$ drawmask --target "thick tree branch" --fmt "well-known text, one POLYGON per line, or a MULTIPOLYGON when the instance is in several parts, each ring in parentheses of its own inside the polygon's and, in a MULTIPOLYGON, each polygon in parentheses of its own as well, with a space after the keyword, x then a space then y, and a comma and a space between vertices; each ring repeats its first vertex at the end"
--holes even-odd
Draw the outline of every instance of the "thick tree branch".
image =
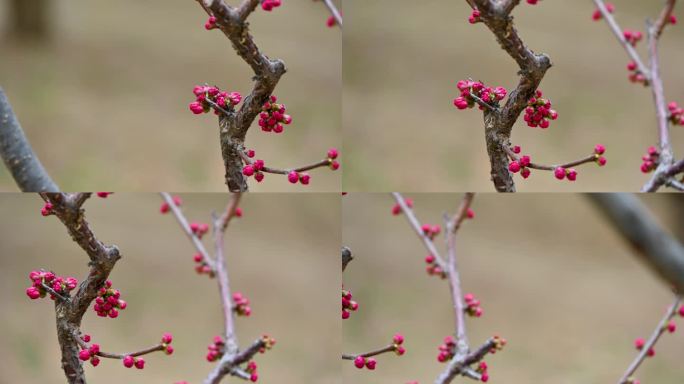
POLYGON ((658 223, 652 215, 634 195, 618 193, 616 194, 591 194, 587 195, 601 210, 603 214, 628 243, 634 248, 644 261, 680 293, 684 292, 684 246, 664 230, 658 223))
POLYGON ((544 54, 536 54, 524 44, 515 27, 510 13, 520 1, 509 1, 503 2, 488 0, 469 0, 468 3, 480 11, 480 18, 495 36, 501 47, 505 51, 515 60, 520 69, 520 79, 516 89, 509 93, 508 98, 504 106, 499 110, 486 109, 484 114, 485 136, 491 167, 491 177, 497 192, 515 192, 515 184, 508 168, 508 158, 502 146, 509 145, 512 128, 522 111, 527 107, 527 103, 539 86, 546 72, 552 65, 548 56, 544 54))
POLYGON ((58 192, 59 188, 50 177, 31 147, 14 113, 3 89, 0 86, 0 156, 20 189, 25 192, 58 192))
POLYGON ((81 362, 78 357, 79 349, 79 338, 74 336, 74 330, 80 329, 81 320, 91 303, 97 296, 98 290, 104 285, 115 264, 121 257, 117 246, 106 246, 96 238, 85 218, 85 214, 81 206, 90 194, 41 193, 41 197, 52 205, 50 212, 56 216, 63 223, 73 240, 86 252, 90 259, 90 270, 88 275, 79 285, 74 295, 68 300, 55 300, 55 308, 58 338, 61 350, 61 357, 62 367, 69 383, 74 384, 84 384, 86 380, 81 362))
POLYGON ((219 115, 220 140, 225 169, 225 181, 230 191, 235 192, 248 191, 246 179, 242 172, 242 162, 239 152, 240 148, 244 146, 245 137, 252 123, 261 111, 262 106, 273 92, 282 75, 286 72, 284 63, 280 60, 271 60, 260 51, 249 31, 249 26, 246 20, 259 4, 259 0, 244 0, 237 9, 228 5, 222 0, 197 0, 209 15, 213 15, 217 19, 216 24, 231 42, 235 52, 253 69, 255 83, 251 92, 243 101, 242 107, 236 113, 224 114, 219 115))

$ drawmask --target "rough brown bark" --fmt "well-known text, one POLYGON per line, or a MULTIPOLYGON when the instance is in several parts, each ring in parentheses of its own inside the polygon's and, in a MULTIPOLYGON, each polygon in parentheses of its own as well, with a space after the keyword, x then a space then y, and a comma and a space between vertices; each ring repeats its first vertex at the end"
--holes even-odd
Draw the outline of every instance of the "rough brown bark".
POLYGON ((259 4, 259 0, 244 0, 239 7, 232 7, 220 0, 197 0, 207 13, 213 15, 217 18, 217 25, 232 44, 234 50, 253 70, 255 83, 250 94, 246 96, 241 107, 237 112, 226 115, 222 115, 219 119, 220 141, 225 170, 225 182, 231 192, 244 192, 249 190, 246 179, 242 174, 243 164, 238 152, 244 149, 244 143, 247 132, 254 121, 261 111, 262 106, 273 92, 280 78, 286 71, 284 63, 277 59, 272 60, 260 51, 249 31, 249 24, 246 20, 259 4))
POLYGON ((80 348, 76 338, 80 328, 81 320, 91 303, 97 296, 97 290, 103 286, 115 264, 121 257, 118 248, 114 246, 106 246, 96 238, 85 218, 85 214, 81 206, 91 194, 87 193, 76 194, 42 193, 43 199, 52 203, 53 207, 52 211, 64 225, 72 239, 86 252, 90 259, 90 270, 88 275, 79 285, 75 294, 65 300, 55 299, 55 307, 57 331, 61 352, 61 361, 63 370, 70 384, 82 384, 86 382, 82 364, 78 357, 80 348))
POLYGON ((518 63, 520 79, 518 85, 508 96, 507 102, 503 107, 485 111, 484 117, 486 145, 490 160, 492 182, 498 192, 515 192, 515 184, 511 174, 508 169, 508 157, 502 146, 509 145, 513 126, 527 105, 527 101, 534 95, 546 72, 552 65, 548 56, 544 54, 536 54, 525 45, 514 26, 513 19, 510 13, 520 1, 466 0, 470 5, 477 8, 481 13, 481 19, 495 36, 502 49, 518 63))

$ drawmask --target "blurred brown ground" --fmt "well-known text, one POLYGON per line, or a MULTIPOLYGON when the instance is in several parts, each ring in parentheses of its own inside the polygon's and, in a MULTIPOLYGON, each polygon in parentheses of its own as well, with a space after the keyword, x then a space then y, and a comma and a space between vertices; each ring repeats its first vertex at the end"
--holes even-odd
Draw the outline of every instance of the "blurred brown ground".
MULTIPOLYGON (((206 82, 246 94, 251 90, 253 72, 233 51, 228 40, 219 32, 204 30, 206 15, 194 0, 140 1, 54 0, 56 33, 49 47, 10 42, 0 38, 0 84, 5 90, 34 149, 55 180, 66 190, 157 191, 161 189, 184 191, 225 191, 216 119, 213 115, 193 116, 187 106, 192 99, 192 86, 206 82)), ((266 134, 255 128, 248 136, 248 146, 255 149, 259 157, 274 166, 284 168, 311 163, 322 159, 328 148, 341 146, 341 31, 324 26, 328 13, 323 4, 300 0, 287 2, 273 12, 257 11, 250 19, 256 42, 268 56, 285 60, 288 71, 275 91, 295 120, 282 135, 266 134)), ((310 187, 291 186, 284 177, 268 176, 264 183, 252 183, 253 191, 340 191, 341 173, 323 169, 314 171, 310 187)), ((4 166, 0 168, 0 190, 16 191, 16 187, 4 166)), ((0 32, 6 29, 6 1, 0 1, 0 32)))
MULTIPOLYGON (((673 297, 666 285, 646 269, 582 195, 538 194, 501 196, 477 195, 474 205, 476 218, 465 223, 458 235, 457 254, 464 290, 473 293, 482 301, 484 316, 479 319, 466 319, 470 342, 476 344, 497 333, 508 339, 508 346, 501 352, 487 358, 492 383, 547 383, 552 384, 615 383, 636 355, 632 342, 636 337, 649 337, 673 297)), ((352 249, 356 258, 344 272, 344 286, 351 289, 361 308, 342 324, 344 352, 355 353, 386 345, 397 331, 405 336, 407 353, 401 357, 390 354, 378 357, 377 371, 357 370, 350 361, 342 363, 345 383, 407 383, 410 379, 430 384, 445 367, 437 362, 437 347, 445 336, 453 333, 453 317, 448 286, 441 280, 426 276, 423 258, 427 253, 402 216, 395 217, 389 212, 394 202, 388 194, 351 194, 344 198, 343 243, 352 249)), ((665 335, 656 348, 656 357, 646 361, 637 374, 642 383, 681 383, 684 351, 684 321, 679 317, 677 333, 665 335)), ((442 212, 455 210, 460 202, 461 194, 405 194, 414 199, 417 217, 424 223, 442 224, 442 212)), ((673 206, 682 204, 681 198, 671 202, 667 196, 644 196, 643 200, 669 228, 682 217, 669 215, 673 206)), ((435 243, 443 250, 441 235, 435 243)))
MULTIPOLYGON (((470 11, 465 1, 433 0, 411 1, 377 0, 373 1, 347 0, 345 4, 346 22, 343 41, 344 121, 343 139, 347 162, 343 180, 344 189, 352 191, 493 191, 483 136, 482 114, 477 110, 459 111, 452 105, 458 80, 469 77, 511 89, 517 84, 517 65, 498 45, 490 31, 483 25, 470 25, 467 21, 470 11)), ((650 91, 627 82, 627 57, 605 24, 592 21, 593 1, 544 1, 533 7, 523 2, 514 12, 517 27, 524 41, 535 51, 548 53, 554 63, 540 87, 552 101, 561 116, 547 131, 528 128, 521 119, 514 129, 513 141, 536 161, 551 164, 573 160, 588 155, 598 142, 607 146, 608 163, 605 169, 590 165, 582 167, 576 183, 557 182, 550 173, 534 172, 529 180, 516 179, 519 191, 638 191, 647 178, 639 171, 640 159, 648 146, 656 143, 656 120, 650 91)), ((684 104, 684 75, 680 64, 684 59, 681 42, 684 38, 683 14, 678 6, 679 24, 666 32, 661 42, 661 58, 667 98, 684 104)), ((614 0, 617 18, 624 28, 644 30, 644 19, 658 15, 664 1, 614 0)), ((684 155, 684 127, 672 127, 675 154, 684 155)), ((643 41, 638 50, 645 53, 643 41)))
MULTIPOLYGON (((342 344, 337 303, 333 298, 339 288, 340 203, 338 194, 258 194, 251 194, 243 199, 244 218, 231 223, 226 240, 227 257, 232 290, 243 292, 252 302, 252 317, 237 319, 237 326, 241 344, 246 345, 265 332, 278 339, 274 350, 256 357, 261 382, 296 383, 340 383, 338 354, 342 344)), ((147 364, 143 372, 125 369, 120 362, 106 359, 96 368, 86 367, 89 383, 137 383, 166 384, 182 380, 199 383, 214 365, 205 361, 206 348, 213 336, 222 333, 222 314, 215 280, 194 274, 192 256, 195 251, 172 217, 159 214, 160 197, 152 194, 117 194, 105 200, 95 198, 86 203, 87 216, 101 241, 120 246, 123 256, 110 277, 129 305, 119 318, 104 320, 89 311, 82 326, 105 351, 122 352, 153 345, 165 331, 173 332, 175 351, 172 356, 157 354, 146 356, 147 364)), ((81 279, 87 271, 87 257, 69 238, 64 228, 55 217, 40 217, 41 200, 37 195, 2 194, 0 198, 0 289, 0 383, 65 383, 60 366, 52 303, 47 300, 32 302, 24 294, 30 270, 42 267, 81 279)), ((188 220, 207 221, 212 210, 220 210, 225 206, 226 194, 182 195, 188 220)))

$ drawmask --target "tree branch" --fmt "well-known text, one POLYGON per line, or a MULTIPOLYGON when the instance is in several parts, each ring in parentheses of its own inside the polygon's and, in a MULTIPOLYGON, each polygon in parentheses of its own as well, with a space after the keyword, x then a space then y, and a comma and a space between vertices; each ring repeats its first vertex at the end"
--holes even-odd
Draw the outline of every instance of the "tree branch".
POLYGON ((235 329, 235 320, 234 305, 231 292, 224 254, 224 231, 228 224, 229 220, 234 214, 240 199, 240 194, 233 194, 226 208, 226 214, 214 221, 214 229, 213 233, 215 244, 216 270, 220 295, 224 317, 226 352, 229 355, 233 355, 238 352, 239 345, 235 329))
POLYGON ((351 251, 350 248, 346 247, 342 247, 341 255, 342 257, 342 270, 343 272, 346 268, 347 264, 353 260, 353 256, 351 251))
POLYGON ((341 30, 343 25, 342 22, 342 16, 341 14, 335 5, 332 0, 323 0, 324 3, 326 7, 327 7, 335 21, 338 26, 339 24, 339 26, 341 30))
POLYGON ((462 222, 467 218, 467 214, 474 197, 474 193, 466 193, 458 211, 451 219, 447 220, 446 234, 447 252, 448 256, 447 263, 447 276, 452 297, 452 303, 454 311, 455 323, 455 327, 457 342, 458 354, 467 352, 469 347, 468 342, 465 325, 465 306, 463 300, 463 295, 460 278, 458 271, 456 259, 456 234, 462 222))
POLYGON ((160 194, 170 209, 183 231, 190 240, 202 257, 204 263, 215 273, 216 267, 214 261, 206 250, 203 244, 191 229, 186 218, 180 209, 176 205, 168 192, 161 192, 160 194))
MULTIPOLYGON (((671 178, 670 173, 674 167, 674 156, 669 135, 670 124, 663 84, 661 77, 658 50, 658 38, 662 32, 664 25, 657 24, 652 26, 649 22, 648 29, 648 35, 649 55, 651 66, 652 91, 658 124, 658 130, 660 146, 660 162, 651 179, 646 183, 642 189, 645 192, 655 192, 671 178)), ((667 16, 667 21, 659 20, 659 23, 667 23, 676 1, 668 1, 667 5, 661 17, 667 16)))
POLYGON ((622 377, 618 382, 618 384, 627 384, 634 383, 630 379, 647 356, 649 352, 655 345, 659 339, 666 330, 669 322, 676 314, 680 304, 681 304, 681 297, 677 296, 674 302, 670 307, 652 334, 648 341, 646 341, 639 354, 626 370, 622 377))
POLYGON ((422 230, 422 226, 411 209, 406 203, 401 193, 393 192, 392 195, 404 214, 416 234, 421 240, 427 249, 429 253, 435 257, 435 262, 439 268, 443 271, 447 270, 444 260, 440 255, 433 242, 422 230))
POLYGON ((31 147, 14 113, 3 89, 0 86, 0 156, 4 160, 5 165, 12 175, 19 188, 24 192, 58 192, 59 188, 50 177, 31 147))
POLYGON ((341 356, 342 360, 353 360, 360 356, 366 358, 371 357, 390 352, 394 352, 396 349, 394 345, 390 343, 390 345, 374 350, 362 353, 356 354, 342 354, 341 356))
POLYGON ((216 17, 216 24, 231 42, 235 52, 253 69, 255 83, 251 92, 243 101, 241 108, 235 113, 219 115, 220 141, 225 170, 225 181, 230 191, 235 192, 242 192, 248 190, 246 179, 242 172, 242 162, 238 149, 243 146, 247 132, 255 119, 261 111, 262 106, 273 92, 282 75, 286 72, 284 63, 279 59, 271 60, 260 51, 249 31, 248 24, 246 20, 259 4, 259 0, 244 0, 237 10, 220 0, 197 0, 207 13, 216 17))
POLYGON ((634 249, 648 265, 670 284, 680 293, 684 292, 684 246, 664 230, 658 223, 651 214, 634 195, 618 193, 619 194, 591 194, 587 195, 596 206, 600 208, 602 213, 622 236, 634 249))
POLYGON ((536 54, 525 45, 514 26, 510 13, 519 1, 496 2, 489 0, 468 0, 469 5, 476 7, 480 12, 480 18, 495 36, 501 47, 519 66, 520 79, 516 89, 509 93, 507 101, 500 110, 494 110, 488 109, 484 111, 485 136, 491 167, 491 177, 497 192, 515 192, 515 184, 511 174, 508 169, 508 158, 502 146, 509 145, 513 126, 540 84, 546 72, 552 65, 548 56, 544 54, 536 54))
POLYGON ((81 207, 88 195, 82 194, 41 193, 41 197, 52 205, 50 213, 55 215, 64 225, 72 238, 88 255, 90 259, 90 270, 87 277, 80 283, 74 295, 68 300, 55 300, 55 309, 58 339, 61 350, 61 360, 62 368, 70 384, 86 384, 85 374, 81 362, 78 357, 79 351, 79 342, 73 331, 80 328, 82 318, 93 300, 97 297, 98 291, 104 285, 115 264, 121 257, 117 246, 106 246, 96 238, 85 218, 85 213, 81 207))
POLYGON ((623 30, 618 24, 613 15, 609 12, 605 3, 603 0, 593 0, 602 16, 606 21, 612 32, 627 53, 631 60, 636 63, 638 72, 643 75, 647 83, 650 83, 651 79, 651 71, 646 67, 635 49, 627 40, 624 35, 623 30))

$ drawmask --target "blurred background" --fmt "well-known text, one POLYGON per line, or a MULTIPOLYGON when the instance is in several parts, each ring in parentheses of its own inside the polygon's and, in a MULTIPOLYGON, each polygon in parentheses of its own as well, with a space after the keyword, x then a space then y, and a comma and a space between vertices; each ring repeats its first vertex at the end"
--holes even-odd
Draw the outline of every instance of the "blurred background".
MULTIPOLYGON (((467 20, 471 12, 465 1, 432 0, 410 1, 377 0, 371 1, 348 0, 345 4, 346 22, 343 43, 344 146, 346 158, 343 186, 348 191, 494 191, 489 176, 489 164, 484 143, 482 115, 478 110, 458 111, 451 102, 457 95, 456 81, 470 77, 492 86, 503 86, 510 90, 517 84, 517 65, 499 46, 491 32, 482 24, 472 26, 467 20)), ((594 22, 590 19, 594 9, 593 1, 546 1, 532 7, 524 2, 514 10, 516 25, 523 39, 534 51, 548 53, 554 64, 540 86, 559 113, 559 119, 546 131, 527 127, 521 119, 514 128, 512 140, 536 161, 547 164, 556 164, 581 158, 591 153, 595 144, 602 143, 607 147, 608 163, 604 170, 590 164, 580 168, 577 183, 558 182, 551 173, 537 171, 527 180, 516 177, 518 191, 638 191, 647 178, 640 171, 641 158, 649 145, 657 144, 656 119, 650 91, 627 81, 627 56, 604 22, 594 22)), ((684 73, 679 69, 684 57, 681 42, 684 37, 684 28, 678 25, 666 32, 661 42, 661 59, 667 99, 684 103, 684 73)), ((644 30, 644 19, 659 15, 663 1, 614 0, 617 18, 623 28, 644 30)), ((684 128, 676 125, 672 130, 675 153, 684 154, 684 128)), ((643 41, 638 50, 645 54, 643 41)), ((678 8, 676 12, 680 19, 684 16, 678 8)))
MULTIPOLYGON (((474 203, 475 219, 464 223, 457 237, 457 255, 464 291, 473 293, 482 303, 484 314, 480 319, 466 318, 470 343, 477 345, 497 333, 509 341, 503 351, 486 359, 492 383, 544 383, 563 384, 616 382, 637 354, 632 342, 638 337, 648 338, 674 299, 666 284, 648 270, 584 196, 559 194, 522 194, 511 196, 477 195, 474 203)), ((344 383, 407 383, 410 379, 430 384, 446 366, 437 362, 438 347, 445 336, 453 333, 453 315, 447 282, 425 274, 424 258, 427 253, 403 216, 391 216, 394 200, 387 194, 351 194, 343 199, 343 243, 352 249, 355 259, 348 265, 343 278, 345 287, 351 290, 360 307, 342 324, 344 353, 359 353, 389 344, 393 335, 400 331, 405 337, 406 355, 399 357, 393 354, 380 355, 375 372, 359 370, 349 361, 342 362, 344 383)), ((677 318, 679 329, 673 334, 665 334, 656 347, 656 356, 646 361, 637 373, 642 383, 680 383, 682 375, 681 361, 684 354, 684 320, 677 318)), ((461 194, 406 194, 414 200, 416 216, 424 223, 441 224, 443 212, 455 212, 461 200, 461 194)), ((682 198, 673 196, 643 196, 643 200, 663 224, 683 239, 681 212, 682 198)), ((435 244, 442 250, 443 239, 440 235, 435 244)))
MULTIPOLYGON (((193 99, 192 86, 206 82, 245 95, 251 90, 253 72, 234 52, 228 40, 220 32, 204 30, 207 14, 193 0, 138 1, 72 0, 2 0, 0 4, 0 81, 35 151, 54 179, 65 190, 157 191, 161 189, 184 191, 225 191, 223 166, 218 139, 218 123, 213 115, 194 116, 187 108, 193 99)), ((329 14, 323 3, 306 0, 289 1, 272 12, 256 11, 250 18, 251 30, 260 48, 270 57, 283 59, 288 70, 276 89, 276 94, 286 105, 294 120, 283 135, 265 134, 257 128, 249 132, 247 144, 268 164, 281 168, 310 164, 324 158, 328 148, 341 146, 341 32, 324 25, 329 14)), ((340 191, 341 173, 320 169, 312 173, 312 184, 306 188, 289 184, 285 177, 268 176, 263 183, 251 183, 253 191, 340 191)), ((0 190, 17 191, 16 186, 5 168, 0 166, 0 190)))
MULTIPOLYGON (((232 290, 244 293, 251 301, 253 312, 250 318, 237 318, 238 337, 244 347, 264 333, 272 335, 278 341, 274 349, 256 358, 261 382, 298 383, 340 383, 338 356, 341 344, 338 302, 332 299, 339 289, 340 200, 338 194, 251 194, 243 198, 244 217, 231 223, 226 238, 227 259, 232 290)), ((86 365, 87 378, 94 383, 137 383, 166 384, 182 380, 200 383, 214 366, 205 360, 207 344, 224 329, 216 281, 194 273, 192 255, 196 252, 172 216, 159 214, 160 197, 152 194, 117 194, 105 200, 94 198, 86 203, 87 217, 100 241, 119 246, 123 256, 111 275, 111 279, 129 305, 116 320, 99 318, 89 309, 81 328, 107 351, 123 352, 154 345, 164 332, 173 332, 175 351, 171 357, 158 353, 145 356, 147 364, 143 371, 125 369, 119 361, 104 359, 97 368, 86 365)), ((54 308, 49 300, 32 301, 24 294, 30 271, 41 267, 66 276, 72 275, 81 280, 87 272, 87 256, 69 237, 58 219, 39 215, 43 202, 37 195, 4 194, 0 196, 0 299, 3 307, 0 317, 0 383, 64 383, 54 322, 54 308)), ((208 222, 211 212, 223 210, 228 199, 225 194, 182 195, 184 211, 189 220, 208 222)))

